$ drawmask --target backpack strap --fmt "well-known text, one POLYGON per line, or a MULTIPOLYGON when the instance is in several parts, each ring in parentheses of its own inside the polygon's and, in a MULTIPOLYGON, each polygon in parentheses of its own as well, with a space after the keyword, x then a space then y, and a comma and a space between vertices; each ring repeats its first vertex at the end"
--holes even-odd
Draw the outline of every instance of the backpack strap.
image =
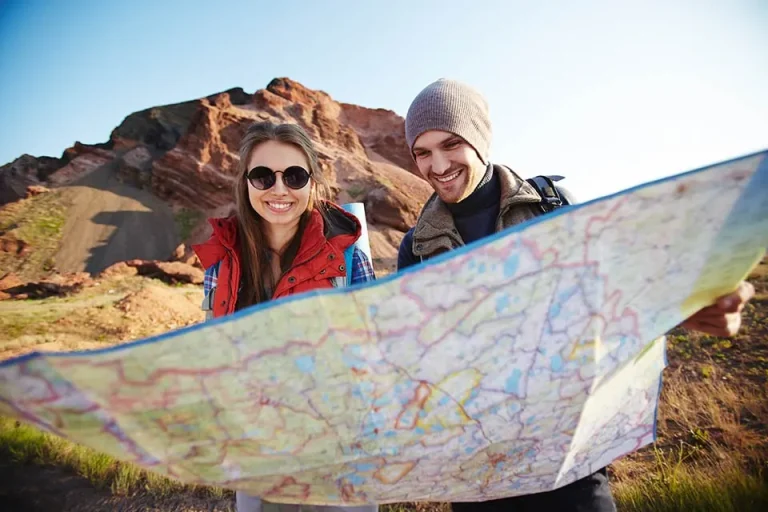
POLYGON ((568 203, 560 194, 554 182, 564 179, 564 177, 556 175, 550 176, 539 175, 526 180, 537 192, 541 196, 542 200, 540 206, 544 213, 550 212, 568 203))

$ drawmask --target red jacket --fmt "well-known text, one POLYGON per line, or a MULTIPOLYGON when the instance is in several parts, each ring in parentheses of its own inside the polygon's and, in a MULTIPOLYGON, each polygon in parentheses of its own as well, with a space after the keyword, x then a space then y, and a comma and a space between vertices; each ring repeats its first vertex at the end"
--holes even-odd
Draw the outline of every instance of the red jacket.
MULTIPOLYGON (((331 278, 346 275, 344 251, 361 236, 361 225, 356 217, 331 203, 326 203, 329 213, 327 222, 317 209, 313 210, 302 237, 301 243, 291 268, 282 275, 275 288, 272 299, 317 289, 332 288, 331 278)), ((213 307, 213 317, 234 313, 241 276, 241 265, 236 216, 226 218, 213 218, 208 220, 214 230, 209 240, 202 244, 192 245, 193 249, 206 269, 221 261, 218 273, 216 295, 213 307)))

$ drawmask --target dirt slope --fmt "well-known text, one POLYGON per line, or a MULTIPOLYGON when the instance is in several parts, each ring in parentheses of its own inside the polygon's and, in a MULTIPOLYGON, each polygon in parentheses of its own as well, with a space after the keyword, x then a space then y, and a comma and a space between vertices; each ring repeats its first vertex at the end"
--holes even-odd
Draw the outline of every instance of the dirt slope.
POLYGON ((57 269, 61 272, 75 272, 84 271, 94 274, 117 262, 131 259, 166 260, 180 241, 172 211, 168 204, 150 192, 119 181, 114 169, 114 162, 109 162, 99 167, 65 189, 71 206, 67 212, 61 247, 55 258, 57 269))

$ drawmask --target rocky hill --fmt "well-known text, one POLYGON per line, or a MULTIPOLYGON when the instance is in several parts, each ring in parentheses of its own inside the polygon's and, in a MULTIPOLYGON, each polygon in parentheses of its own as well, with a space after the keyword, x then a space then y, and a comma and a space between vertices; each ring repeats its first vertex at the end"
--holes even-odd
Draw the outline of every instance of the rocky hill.
MULTIPOLYGON (((47 262, 40 272, 98 272, 119 261, 132 259, 167 260, 175 250, 177 259, 190 253, 177 245, 194 243, 208 237, 206 216, 225 216, 232 204, 231 188, 236 170, 238 143, 248 124, 258 120, 298 123, 305 128, 319 147, 321 164, 338 202, 364 202, 376 271, 385 273, 393 269, 398 245, 404 233, 414 222, 420 206, 430 193, 429 186, 417 176, 404 139, 404 120, 390 110, 368 108, 337 102, 325 92, 313 90, 287 78, 278 78, 252 94, 237 88, 186 102, 150 108, 127 116, 105 143, 93 145, 75 143, 58 158, 24 155, 0 168, 0 207, 27 197, 29 186, 45 186, 54 192, 60 213, 60 229, 43 237, 50 251, 52 238, 58 237, 53 254, 39 260, 47 262)), ((3 222, 0 214, 0 250, 18 251, 20 246, 26 247, 28 255, 36 252, 16 222, 3 222)), ((1 258, 9 268, 0 269, 0 274, 17 269, 23 258, 1 258)))

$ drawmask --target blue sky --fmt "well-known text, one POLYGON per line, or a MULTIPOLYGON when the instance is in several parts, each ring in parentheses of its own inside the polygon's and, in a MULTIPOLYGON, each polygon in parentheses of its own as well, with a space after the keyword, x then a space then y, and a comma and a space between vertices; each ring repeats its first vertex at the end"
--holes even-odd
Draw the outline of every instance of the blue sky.
POLYGON ((57 156, 75 141, 101 143, 128 114, 151 106, 184 101, 238 86, 250 92, 263 87, 274 77, 287 76, 342 101, 391 109, 403 116, 419 89, 441 76, 469 82, 488 97, 494 129, 491 159, 511 166, 525 176, 551 172, 566 175, 569 187, 582 199, 593 198, 651 180, 768 147, 768 1, 574 1, 467 1, 275 2, 53 1, 0 1, 0 165, 25 153, 57 156))

